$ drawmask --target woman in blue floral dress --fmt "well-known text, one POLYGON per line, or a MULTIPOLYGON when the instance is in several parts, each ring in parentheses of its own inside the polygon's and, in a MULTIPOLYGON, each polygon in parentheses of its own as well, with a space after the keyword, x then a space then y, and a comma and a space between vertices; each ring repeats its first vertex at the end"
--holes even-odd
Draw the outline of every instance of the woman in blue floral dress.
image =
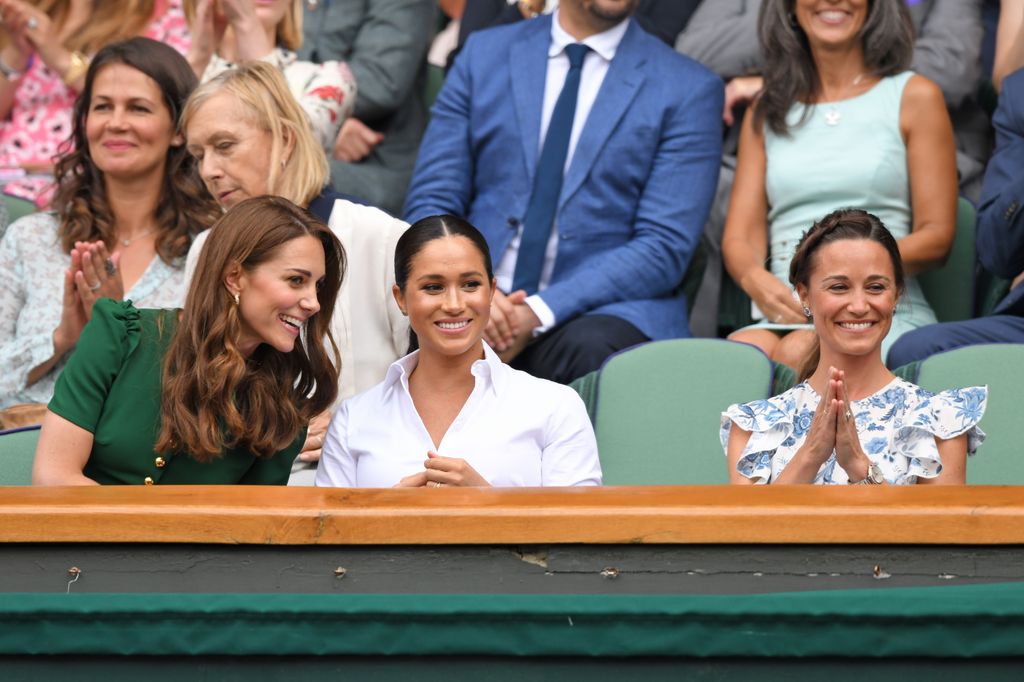
POLYGON ((976 426, 985 411, 987 387, 955 389, 933 394, 890 373, 882 362, 880 349, 905 281, 897 243, 877 217, 858 209, 841 209, 816 222, 800 241, 790 267, 790 281, 795 287, 806 315, 814 324, 820 347, 801 369, 801 383, 777 397, 729 407, 722 415, 721 439, 728 458, 730 481, 738 484, 773 483, 964 484, 967 454, 973 454, 985 435, 976 426))

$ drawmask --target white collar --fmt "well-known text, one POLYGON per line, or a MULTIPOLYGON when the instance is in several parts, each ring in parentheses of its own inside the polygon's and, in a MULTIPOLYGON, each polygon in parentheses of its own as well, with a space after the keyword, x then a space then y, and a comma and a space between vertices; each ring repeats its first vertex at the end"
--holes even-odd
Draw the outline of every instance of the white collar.
MULTIPOLYGON (((474 362, 471 367, 471 373, 476 377, 484 381, 486 385, 497 397, 506 385, 508 373, 514 371, 504 363, 500 359, 487 343, 482 343, 484 351, 484 358, 474 362)), ((399 382, 408 392, 408 378, 418 364, 419 349, 393 362, 387 372, 383 384, 384 395, 389 394, 399 382)))
MULTIPOLYGON (((586 45, 608 62, 613 59, 629 25, 630 19, 628 18, 606 31, 592 35, 584 39, 582 43, 586 45)), ((563 52, 567 45, 579 42, 561 27, 559 10, 555 10, 551 24, 551 42, 549 48, 549 57, 553 57, 563 52)))

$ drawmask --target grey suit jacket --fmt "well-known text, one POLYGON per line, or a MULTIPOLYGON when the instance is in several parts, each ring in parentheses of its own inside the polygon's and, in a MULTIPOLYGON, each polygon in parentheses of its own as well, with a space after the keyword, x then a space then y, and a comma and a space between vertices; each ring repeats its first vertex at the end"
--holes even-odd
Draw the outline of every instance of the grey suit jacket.
POLYGON ((437 6, 435 0, 320 0, 313 10, 304 2, 304 44, 299 53, 301 58, 319 62, 327 60, 345 60, 355 75, 359 89, 354 116, 371 128, 384 134, 384 139, 365 160, 353 164, 331 160, 332 182, 338 190, 361 198, 394 214, 400 213, 427 119, 427 110, 422 98, 425 80, 426 53, 435 28, 437 6))

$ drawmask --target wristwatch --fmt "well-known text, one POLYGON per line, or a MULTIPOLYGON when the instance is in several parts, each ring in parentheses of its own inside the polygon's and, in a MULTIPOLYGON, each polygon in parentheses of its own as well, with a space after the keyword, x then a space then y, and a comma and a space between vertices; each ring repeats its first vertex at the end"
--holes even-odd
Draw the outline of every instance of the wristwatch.
POLYGON ((849 481, 850 484, 861 484, 878 485, 884 483, 885 479, 881 468, 872 461, 868 465, 867 475, 863 480, 857 481, 849 481))

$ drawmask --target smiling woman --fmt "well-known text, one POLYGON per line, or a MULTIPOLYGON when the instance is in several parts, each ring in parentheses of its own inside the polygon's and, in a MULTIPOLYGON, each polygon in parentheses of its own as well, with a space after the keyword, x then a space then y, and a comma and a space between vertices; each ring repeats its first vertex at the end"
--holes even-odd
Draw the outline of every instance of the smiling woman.
POLYGON ((0 409, 14 403, 44 403, 50 399, 57 376, 73 350, 98 298, 127 299, 146 307, 177 307, 183 303, 185 291, 183 260, 195 235, 213 223, 219 211, 203 187, 175 122, 197 81, 182 56, 168 46, 145 38, 136 38, 101 49, 91 62, 74 110, 73 149, 58 161, 55 212, 33 214, 13 223, 0 243, 0 345, 0 409))
POLYGON ((336 237, 311 215, 280 198, 262 197, 243 202, 220 220, 202 255, 183 310, 137 310, 131 303, 102 300, 84 331, 77 350, 59 380, 39 437, 32 482, 47 485, 123 484, 285 484, 311 418, 331 404, 336 395, 338 359, 328 327, 344 269, 344 252, 336 237))
POLYGON ((420 349, 394 363, 382 383, 344 402, 331 420, 316 481, 319 486, 358 487, 526 486, 598 485, 602 481, 595 437, 583 403, 571 388, 534 377, 505 365, 483 341, 495 285, 489 249, 481 233, 461 218, 447 215, 424 218, 411 226, 396 246, 394 296, 417 337, 420 349))
POLYGON ((893 375, 881 361, 881 345, 891 326, 898 299, 905 291, 905 277, 897 242, 878 218, 862 210, 844 209, 833 212, 816 223, 802 238, 790 265, 790 282, 796 289, 805 313, 812 321, 818 342, 801 373, 801 383, 780 396, 729 407, 722 416, 721 437, 728 457, 730 481, 734 483, 865 483, 870 484, 965 483, 966 455, 973 454, 985 436, 976 426, 985 411, 986 387, 947 390, 935 395, 893 375))

